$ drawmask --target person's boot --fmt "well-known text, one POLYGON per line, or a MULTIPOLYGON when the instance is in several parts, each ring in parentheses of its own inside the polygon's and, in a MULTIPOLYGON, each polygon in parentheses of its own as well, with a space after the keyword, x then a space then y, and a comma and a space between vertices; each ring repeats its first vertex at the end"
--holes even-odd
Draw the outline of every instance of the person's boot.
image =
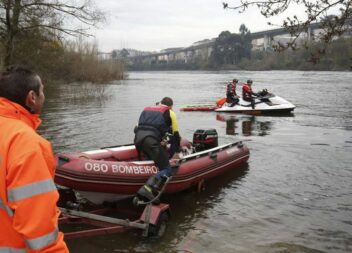
POLYGON ((154 190, 160 192, 168 178, 166 175, 160 175, 159 178, 155 178, 154 184, 153 187, 154 190))
POLYGON ((156 182, 156 178, 155 176, 151 176, 147 181, 137 192, 137 196, 141 197, 142 198, 148 200, 146 201, 150 201, 154 199, 156 195, 155 196, 155 191, 154 186, 156 182))
POLYGON ((154 176, 151 176, 143 186, 139 189, 137 193, 137 197, 140 198, 144 199, 147 201, 152 201, 154 205, 155 204, 160 204, 160 199, 156 198, 160 192, 168 178, 166 175, 159 175, 158 177, 154 176))

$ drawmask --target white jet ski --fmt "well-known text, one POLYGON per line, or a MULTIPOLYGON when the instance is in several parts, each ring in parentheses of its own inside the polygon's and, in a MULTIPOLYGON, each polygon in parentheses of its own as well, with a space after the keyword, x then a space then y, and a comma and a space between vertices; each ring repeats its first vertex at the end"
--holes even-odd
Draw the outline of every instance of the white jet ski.
POLYGON ((263 114, 270 113, 268 114, 275 113, 288 113, 294 110, 295 107, 296 106, 284 99, 271 93, 261 94, 259 93, 257 97, 255 97, 255 108, 253 109, 250 102, 244 100, 240 98, 238 103, 231 107, 229 103, 226 103, 218 109, 215 109, 216 112, 233 112, 244 113, 263 114))

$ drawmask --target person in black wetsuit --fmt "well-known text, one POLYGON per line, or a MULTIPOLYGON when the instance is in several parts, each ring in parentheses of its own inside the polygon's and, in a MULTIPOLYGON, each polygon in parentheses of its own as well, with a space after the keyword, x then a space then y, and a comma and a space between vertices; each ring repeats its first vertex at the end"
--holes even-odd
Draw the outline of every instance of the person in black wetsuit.
POLYGON ((173 148, 177 155, 180 151, 180 136, 177 128, 177 132, 172 130, 172 126, 177 124, 175 115, 172 111, 173 102, 171 98, 165 96, 160 103, 154 106, 146 107, 141 114, 139 119, 138 126, 135 130, 135 134, 134 143, 138 151, 144 153, 149 158, 153 160, 160 171, 156 175, 152 176, 147 180, 146 184, 139 189, 137 193, 137 196, 144 198, 150 201, 154 199, 157 191, 161 188, 166 179, 173 174, 173 170, 169 162, 169 154, 165 148, 165 143, 163 139, 167 133, 173 133, 173 148))

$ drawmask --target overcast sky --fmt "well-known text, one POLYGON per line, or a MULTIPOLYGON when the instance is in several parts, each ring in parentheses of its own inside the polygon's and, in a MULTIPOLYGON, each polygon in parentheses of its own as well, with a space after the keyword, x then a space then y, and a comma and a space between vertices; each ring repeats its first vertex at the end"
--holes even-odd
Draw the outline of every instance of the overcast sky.
MULTIPOLYGON (((232 10, 224 10, 222 2, 227 2, 231 4, 237 3, 240 1, 228 0, 144 0, 95 0, 96 5, 106 13, 107 21, 93 32, 97 40, 99 49, 104 52, 110 52, 114 49, 131 48, 143 51, 159 51, 163 49, 177 47, 186 47, 197 41, 216 37, 223 31, 227 30, 233 33, 239 31, 239 27, 243 23, 253 32, 276 28, 266 24, 269 20, 262 17, 257 9, 252 9, 241 14, 232 10)), ((296 7, 292 7, 289 13, 303 13, 296 7)), ((277 24, 281 24, 282 17, 270 20, 277 24)))

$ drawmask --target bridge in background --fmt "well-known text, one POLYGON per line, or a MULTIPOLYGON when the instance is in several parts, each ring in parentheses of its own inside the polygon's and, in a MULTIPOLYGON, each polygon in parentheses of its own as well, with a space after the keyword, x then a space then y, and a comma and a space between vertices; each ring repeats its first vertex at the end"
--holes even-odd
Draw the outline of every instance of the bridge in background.
MULTIPOLYGON (((142 55, 132 56, 127 58, 130 64, 156 64, 179 63, 187 63, 195 59, 202 59, 207 60, 210 56, 215 42, 215 38, 210 40, 205 40, 189 47, 173 49, 167 49, 160 52, 142 55)), ((288 31, 283 28, 279 28, 270 30, 251 33, 252 39, 252 50, 266 50, 271 49, 274 43, 283 42, 289 42, 292 38, 288 31)), ((314 31, 321 29, 320 27, 321 23, 319 22, 310 25, 307 31, 300 36, 300 40, 311 41, 314 36, 314 31)))

